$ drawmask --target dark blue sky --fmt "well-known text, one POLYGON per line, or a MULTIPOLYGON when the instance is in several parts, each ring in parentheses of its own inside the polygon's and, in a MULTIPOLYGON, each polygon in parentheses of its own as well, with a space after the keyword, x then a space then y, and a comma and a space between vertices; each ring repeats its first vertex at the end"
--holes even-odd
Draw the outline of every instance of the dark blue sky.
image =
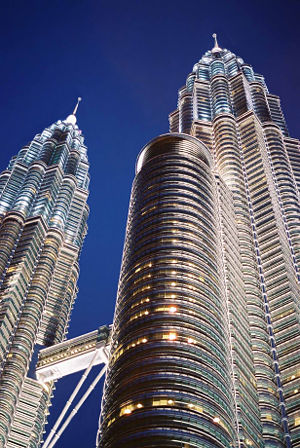
MULTIPOLYGON (((218 0, 212 1, 142 0, 114 1, 66 0, 38 1, 13 0, 2 3, 0 16, 1 52, 1 104, 0 113, 2 149, 0 155, 0 169, 4 169, 12 156, 38 132, 58 119, 64 119, 73 109, 77 96, 83 96, 78 115, 78 123, 86 138, 91 166, 91 183, 89 231, 81 258, 80 290, 73 314, 69 336, 73 337, 112 321, 131 184, 133 178, 136 155, 147 141, 159 134, 168 131, 168 113, 176 108, 177 91, 183 84, 193 65, 212 44, 211 34, 217 31, 220 46, 231 50, 253 65, 255 71, 264 75, 271 93, 278 94, 281 98, 291 136, 299 137, 300 68, 299 59, 300 38, 299 25, 300 1, 296 0, 218 0)), ((94 447, 101 392, 98 388, 58 443, 57 447, 87 448, 94 447)), ((69 378, 58 383, 53 409, 54 416, 62 406, 62 398, 72 386, 77 378, 69 378)))

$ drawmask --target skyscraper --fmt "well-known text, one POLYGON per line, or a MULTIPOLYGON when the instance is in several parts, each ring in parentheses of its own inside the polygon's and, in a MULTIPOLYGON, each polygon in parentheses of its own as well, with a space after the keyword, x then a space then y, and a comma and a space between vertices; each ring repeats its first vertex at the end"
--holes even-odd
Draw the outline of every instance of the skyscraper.
POLYGON ((136 174, 132 189, 112 337, 111 353, 103 399, 100 447, 105 448, 238 447, 300 447, 300 303, 299 276, 300 238, 299 189, 300 184, 299 141, 289 137, 279 98, 269 93, 263 76, 254 72, 251 66, 228 50, 220 48, 215 37, 215 45, 195 65, 184 86, 179 91, 178 108, 170 116, 170 133, 157 137, 144 147, 137 159, 136 174))
POLYGON ((39 349, 62 341, 67 334, 69 318, 77 291, 77 280, 79 272, 78 261, 82 245, 87 229, 88 208, 87 203, 89 181, 87 151, 81 132, 76 124, 77 105, 73 113, 65 121, 58 121, 39 134, 11 160, 7 169, 0 174, 0 269, 1 273, 0 296, 0 358, 1 362, 0 381, 0 447, 39 447, 51 394, 52 383, 42 385, 34 377, 30 363, 39 349))

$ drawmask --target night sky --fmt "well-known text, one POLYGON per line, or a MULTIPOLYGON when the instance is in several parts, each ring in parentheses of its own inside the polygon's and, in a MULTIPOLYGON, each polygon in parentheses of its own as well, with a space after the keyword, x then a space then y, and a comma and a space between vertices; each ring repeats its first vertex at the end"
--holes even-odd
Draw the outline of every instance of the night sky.
MULTIPOLYGON (((300 1, 296 0, 241 0, 189 1, 165 0, 92 1, 88 0, 12 1, 2 2, 0 20, 1 72, 1 106, 0 110, 1 136, 0 169, 4 169, 12 156, 37 133, 58 119, 64 119, 72 110, 79 95, 83 97, 78 114, 78 124, 85 137, 89 155, 91 179, 89 204, 91 209, 88 234, 83 249, 80 265, 79 293, 72 316, 69 337, 74 337, 112 322, 131 184, 134 174, 135 159, 142 146, 157 135, 168 131, 168 113, 176 108, 177 92, 202 54, 213 46, 212 32, 218 33, 219 45, 231 50, 253 66, 255 71, 264 75, 270 92, 280 96, 291 136, 299 138, 300 70, 299 58, 300 46, 299 25, 300 1)), ((101 396, 101 384, 76 416, 56 446, 78 448, 94 447, 101 396)), ((75 374, 58 383, 48 430, 78 378, 75 374)), ((99 367, 92 370, 92 377, 97 374, 99 367)))

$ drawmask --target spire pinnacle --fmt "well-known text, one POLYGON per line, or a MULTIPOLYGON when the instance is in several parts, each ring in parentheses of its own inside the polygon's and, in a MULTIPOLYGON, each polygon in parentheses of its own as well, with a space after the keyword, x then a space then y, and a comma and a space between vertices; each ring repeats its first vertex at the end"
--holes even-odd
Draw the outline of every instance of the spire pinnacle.
POLYGON ((73 111, 72 115, 76 116, 76 115, 78 108, 79 104, 82 100, 82 98, 80 97, 78 97, 76 105, 73 111))
POLYGON ((217 35, 215 32, 212 36, 214 39, 214 47, 211 51, 214 53, 222 51, 223 50, 219 47, 217 39, 217 35))
POLYGON ((76 115, 78 108, 79 104, 82 99, 81 97, 78 97, 77 102, 73 111, 72 114, 67 117, 65 121, 68 123, 75 125, 77 120, 76 115))

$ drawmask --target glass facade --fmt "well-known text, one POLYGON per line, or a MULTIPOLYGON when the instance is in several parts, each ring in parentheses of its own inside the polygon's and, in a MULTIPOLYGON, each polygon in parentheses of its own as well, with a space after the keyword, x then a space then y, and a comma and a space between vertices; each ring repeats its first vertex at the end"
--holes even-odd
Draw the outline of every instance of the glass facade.
POLYGON ((208 446, 231 447, 235 438, 235 414, 230 366, 230 348, 227 341, 225 321, 219 319, 220 315, 227 314, 225 299, 221 292, 218 242, 216 238, 217 226, 217 211, 215 207, 216 185, 213 178, 211 157, 206 147, 196 139, 178 134, 167 134, 156 139, 144 148, 137 162, 137 175, 133 186, 116 313, 114 323, 112 345, 114 349, 110 362, 104 408, 106 433, 102 442, 104 446, 145 447, 154 441, 160 446, 169 446, 170 437, 175 440, 171 446, 202 443, 208 446))
POLYGON ((77 293, 78 259, 87 229, 88 208, 87 204, 89 177, 86 150, 81 133, 76 124, 68 119, 54 124, 39 134, 10 161, 8 168, 0 174, 0 267, 1 275, 0 298, 0 447, 38 447, 40 444, 53 384, 42 385, 35 380, 30 371, 30 364, 34 352, 42 346, 48 346, 62 341, 67 333, 70 314, 77 293))
POLYGON ((112 334, 111 354, 103 398, 99 448, 182 447, 186 448, 223 447, 229 446, 267 448, 300 447, 300 280, 299 141, 289 137, 279 98, 269 93, 264 79, 239 57, 216 44, 194 67, 184 87, 179 90, 178 108, 170 114, 170 134, 158 137, 147 145, 138 157, 130 204, 117 301, 112 334))

